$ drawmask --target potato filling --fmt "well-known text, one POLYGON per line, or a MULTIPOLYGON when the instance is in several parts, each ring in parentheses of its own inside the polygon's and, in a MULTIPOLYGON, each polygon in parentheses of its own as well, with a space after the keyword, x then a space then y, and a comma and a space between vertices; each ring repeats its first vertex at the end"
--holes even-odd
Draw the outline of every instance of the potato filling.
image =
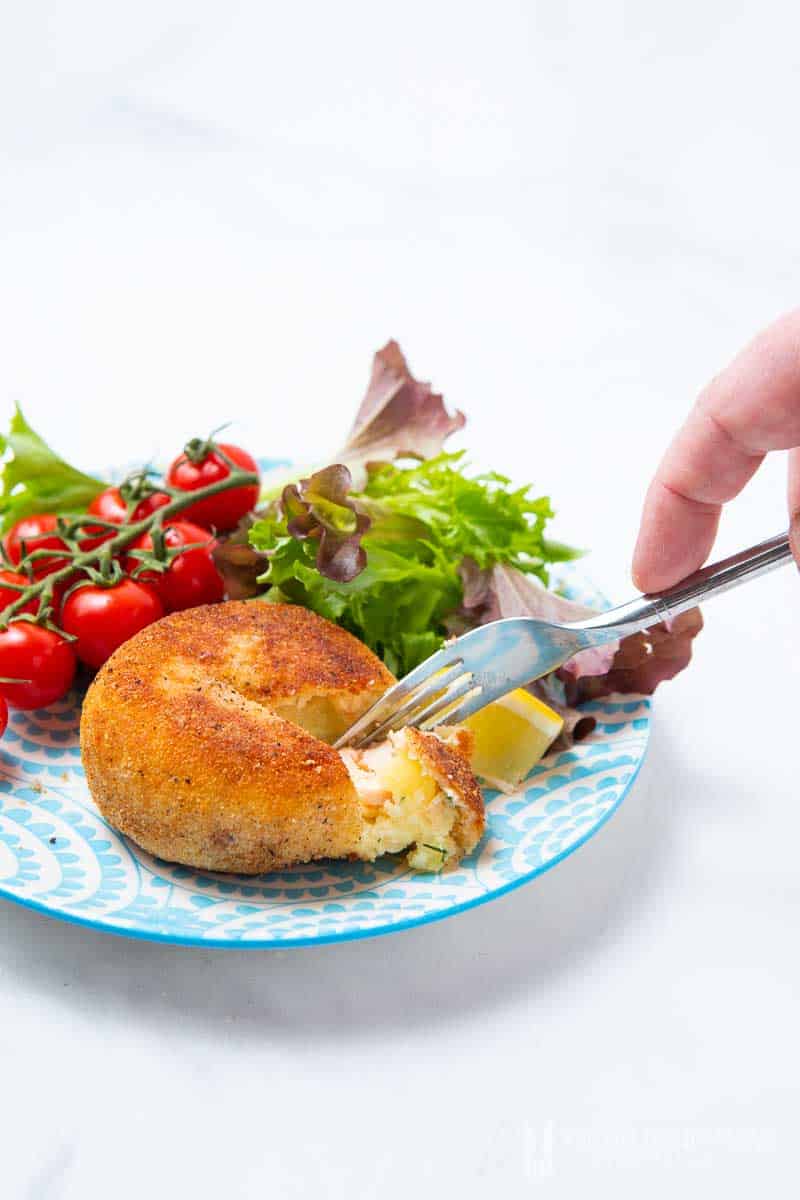
POLYGON ((272 703, 270 707, 275 714, 297 725, 313 736, 329 744, 333 743, 361 714, 364 708, 363 697, 317 695, 295 697, 272 703))
POLYGON ((341 754, 358 794, 362 810, 362 829, 357 853, 360 858, 371 861, 383 854, 407 851, 406 860, 413 870, 437 872, 451 859, 458 860, 461 851, 453 835, 457 817, 456 805, 416 758, 410 756, 402 734, 391 735, 389 740, 364 750, 344 749, 341 754))

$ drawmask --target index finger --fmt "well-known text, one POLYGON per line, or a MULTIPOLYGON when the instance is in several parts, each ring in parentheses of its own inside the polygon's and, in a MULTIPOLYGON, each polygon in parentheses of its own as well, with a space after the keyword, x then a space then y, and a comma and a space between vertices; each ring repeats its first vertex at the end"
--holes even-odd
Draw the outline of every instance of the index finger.
POLYGON ((647 492, 633 564, 634 581, 642 591, 656 591, 672 585, 702 565, 713 546, 722 506, 742 490, 768 451, 800 445, 800 310, 795 310, 765 330, 705 389, 668 449, 647 492))

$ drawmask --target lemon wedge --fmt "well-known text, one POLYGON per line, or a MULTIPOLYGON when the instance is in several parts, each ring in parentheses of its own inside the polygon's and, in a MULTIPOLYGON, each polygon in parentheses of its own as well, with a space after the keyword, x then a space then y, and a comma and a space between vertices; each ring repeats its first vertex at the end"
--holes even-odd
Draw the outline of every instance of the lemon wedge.
POLYGON ((489 784, 502 790, 511 790, 522 782, 562 730, 564 722, 561 716, 524 689, 517 689, 466 719, 463 724, 473 731, 475 744, 470 763, 474 772, 489 784))

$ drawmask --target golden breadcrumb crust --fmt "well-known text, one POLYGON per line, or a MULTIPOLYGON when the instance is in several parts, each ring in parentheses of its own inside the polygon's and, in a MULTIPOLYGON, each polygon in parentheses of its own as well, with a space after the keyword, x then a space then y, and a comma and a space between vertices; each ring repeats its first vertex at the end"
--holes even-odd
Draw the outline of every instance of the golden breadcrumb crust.
POLYGON ((450 731, 446 741, 436 734, 425 732, 410 727, 404 730, 407 749, 436 781, 441 789, 453 800, 456 810, 456 823, 452 834, 463 853, 468 853, 476 846, 485 829, 485 811, 482 793, 469 764, 474 739, 471 731, 465 728, 450 731))
POLYGON ((338 752, 300 727, 304 702, 326 697, 343 708, 342 730, 381 695, 394 679, 373 653, 347 632, 301 607, 253 602, 231 602, 174 613, 151 625, 120 647, 100 671, 86 694, 81 721, 81 748, 89 789, 106 819, 157 857, 212 870, 259 873, 318 858, 348 856, 358 841, 360 814, 357 794, 338 752), (296 706, 295 720, 287 720, 270 709, 296 706))

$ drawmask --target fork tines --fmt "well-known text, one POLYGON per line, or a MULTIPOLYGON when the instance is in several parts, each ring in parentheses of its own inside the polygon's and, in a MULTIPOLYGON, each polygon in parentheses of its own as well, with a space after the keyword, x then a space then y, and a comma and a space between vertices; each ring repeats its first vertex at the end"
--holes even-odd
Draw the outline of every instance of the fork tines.
POLYGON ((462 659, 456 658, 431 671, 432 660, 422 664, 390 689, 334 744, 337 749, 346 746, 362 748, 396 730, 409 725, 429 731, 443 722, 456 723, 461 709, 468 698, 473 698, 482 690, 475 682, 472 672, 466 669, 462 659))

